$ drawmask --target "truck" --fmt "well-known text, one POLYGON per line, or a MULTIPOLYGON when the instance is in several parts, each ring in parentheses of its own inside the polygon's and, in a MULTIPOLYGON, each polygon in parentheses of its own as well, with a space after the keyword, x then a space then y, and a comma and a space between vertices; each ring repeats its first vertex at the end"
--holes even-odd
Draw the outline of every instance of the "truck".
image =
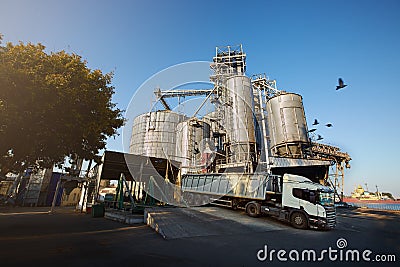
POLYGON ((181 185, 183 199, 190 205, 200 206, 209 203, 216 205, 227 206, 235 209, 240 208, 244 209, 249 216, 253 217, 257 217, 261 215, 268 215, 289 223, 295 228, 304 229, 310 228, 321 229, 333 229, 336 225, 336 213, 334 203, 334 191, 329 187, 313 182, 309 179, 298 175, 288 174, 284 174, 283 176, 264 173, 243 174, 239 173, 207 173, 203 174, 186 174, 182 176, 181 185))

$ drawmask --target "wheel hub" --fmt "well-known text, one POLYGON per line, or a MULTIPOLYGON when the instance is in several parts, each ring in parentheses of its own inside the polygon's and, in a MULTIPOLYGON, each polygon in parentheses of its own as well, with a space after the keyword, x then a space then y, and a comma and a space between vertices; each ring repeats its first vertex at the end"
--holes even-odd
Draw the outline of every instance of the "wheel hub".
POLYGON ((301 216, 296 216, 294 220, 297 225, 301 225, 303 222, 303 218, 302 220, 301 216))

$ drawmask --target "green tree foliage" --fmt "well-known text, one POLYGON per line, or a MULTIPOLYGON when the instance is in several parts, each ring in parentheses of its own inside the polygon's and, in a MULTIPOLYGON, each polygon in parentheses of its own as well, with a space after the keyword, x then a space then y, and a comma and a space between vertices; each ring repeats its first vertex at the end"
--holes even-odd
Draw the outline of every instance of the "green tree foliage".
POLYGON ((0 175, 12 171, 17 172, 27 167, 38 163, 45 168, 63 162, 65 157, 74 153, 85 159, 96 159, 100 150, 105 148, 107 138, 117 134, 116 130, 124 124, 122 113, 111 100, 115 89, 111 85, 112 73, 104 74, 99 70, 92 70, 87 67, 87 63, 78 54, 69 54, 64 51, 53 53, 46 53, 43 44, 20 43, 16 45, 8 43, 4 46, 0 46, 0 175))

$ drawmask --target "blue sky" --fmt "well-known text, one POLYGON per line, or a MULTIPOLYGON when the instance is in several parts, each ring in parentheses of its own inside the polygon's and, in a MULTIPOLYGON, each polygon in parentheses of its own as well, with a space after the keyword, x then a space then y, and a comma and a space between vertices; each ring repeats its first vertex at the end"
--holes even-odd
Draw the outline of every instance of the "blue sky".
MULTIPOLYGON (((399 158, 400 88, 397 80, 400 74, 400 1, 369 1, 153 1, 40 1, 0 0, 0 31, 4 36, 4 41, 42 42, 49 51, 65 50, 83 55, 91 68, 98 68, 105 72, 114 71, 115 101, 121 109, 127 109, 128 104, 136 89, 152 75, 172 65, 192 61, 211 61, 216 46, 242 44, 247 55, 247 74, 266 73, 271 78, 277 79, 279 88, 301 94, 304 100, 305 110, 309 126, 316 117, 322 122, 331 122, 335 127, 328 129, 320 126, 319 131, 326 143, 338 146, 352 156, 352 168, 346 171, 346 193, 350 192, 356 184, 368 183, 369 189, 374 189, 377 184, 382 191, 390 191, 400 198, 400 176, 397 166, 399 158), (338 77, 342 77, 349 86, 341 91, 334 90, 338 77)), ((122 142, 120 137, 109 141, 108 148, 112 150, 122 150, 122 142)))

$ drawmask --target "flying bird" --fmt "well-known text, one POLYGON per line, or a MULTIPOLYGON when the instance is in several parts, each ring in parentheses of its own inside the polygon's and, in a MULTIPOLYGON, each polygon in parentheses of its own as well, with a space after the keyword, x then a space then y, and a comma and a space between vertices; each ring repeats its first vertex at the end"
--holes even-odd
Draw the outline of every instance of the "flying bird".
POLYGON ((329 128, 334 126, 330 123, 327 123, 325 126, 329 128))
POLYGON ((324 138, 320 135, 319 134, 317 140, 322 140, 324 138))
POLYGON ((313 132, 317 130, 316 128, 312 128, 314 129, 310 129, 309 132, 313 132))
POLYGON ((340 79, 339 77, 338 82, 339 85, 336 86, 336 90, 342 89, 343 88, 347 86, 348 85, 345 85, 341 77, 340 79))
POLYGON ((318 125, 319 123, 317 119, 315 119, 313 124, 311 125, 318 125))

